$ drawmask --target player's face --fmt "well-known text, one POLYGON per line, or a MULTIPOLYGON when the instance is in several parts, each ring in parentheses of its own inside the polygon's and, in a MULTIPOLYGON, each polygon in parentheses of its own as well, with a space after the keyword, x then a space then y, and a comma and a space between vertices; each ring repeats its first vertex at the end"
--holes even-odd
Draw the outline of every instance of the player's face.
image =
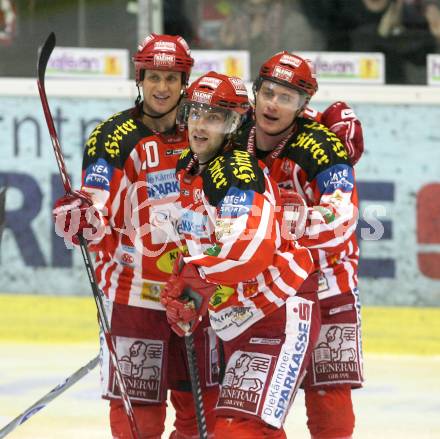
POLYGON ((256 99, 256 111, 255 109, 256 124, 266 133, 271 134, 280 133, 285 129, 289 128, 298 110, 302 107, 304 99, 299 92, 291 88, 269 81, 264 80, 257 94, 256 99))
POLYGON ((188 128, 191 150, 198 155, 200 161, 204 162, 215 156, 218 150, 224 142, 226 130, 226 113, 212 109, 207 109, 191 107, 189 111, 188 122, 188 128))
POLYGON ((168 112, 171 108, 177 104, 181 93, 182 85, 182 75, 180 72, 153 70, 145 70, 144 77, 142 84, 144 100, 144 109, 148 114, 159 115, 168 112))

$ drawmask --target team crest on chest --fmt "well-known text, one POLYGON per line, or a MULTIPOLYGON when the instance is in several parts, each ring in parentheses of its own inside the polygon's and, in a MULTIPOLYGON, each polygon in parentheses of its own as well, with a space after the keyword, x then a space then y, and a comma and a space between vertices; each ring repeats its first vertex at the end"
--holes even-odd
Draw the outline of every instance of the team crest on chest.
POLYGON ((281 168, 283 172, 287 174, 291 174, 293 170, 293 163, 289 160, 283 160, 282 166, 281 168))
POLYGON ((202 198, 202 190, 199 188, 195 188, 193 191, 193 198, 195 202, 201 202, 202 198))

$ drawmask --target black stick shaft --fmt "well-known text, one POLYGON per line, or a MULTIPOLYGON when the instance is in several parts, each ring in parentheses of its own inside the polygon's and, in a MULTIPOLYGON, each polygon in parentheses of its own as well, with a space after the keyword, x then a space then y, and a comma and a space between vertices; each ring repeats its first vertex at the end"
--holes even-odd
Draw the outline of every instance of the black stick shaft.
POLYGON ((191 382, 191 386, 195 407, 196 416, 200 439, 208 439, 208 434, 201 387, 196 353, 194 345, 193 334, 185 335, 185 343, 188 362, 191 382))
MULTIPOLYGON (((140 438, 134 416, 134 414, 127 390, 119 365, 114 344, 102 299, 96 279, 96 275, 87 245, 86 241, 82 236, 78 236, 81 250, 98 312, 98 320, 105 337, 114 369, 125 411, 129 424, 132 439, 138 439, 140 438)), ((67 194, 72 193, 72 188, 65 164, 64 158, 54 124, 53 119, 48 102, 45 87, 45 75, 46 69, 51 53, 55 47, 56 41, 55 34, 51 33, 46 40, 39 53, 37 69, 38 73, 38 78, 37 83, 43 110, 51 139, 55 156, 64 188, 67 194)))

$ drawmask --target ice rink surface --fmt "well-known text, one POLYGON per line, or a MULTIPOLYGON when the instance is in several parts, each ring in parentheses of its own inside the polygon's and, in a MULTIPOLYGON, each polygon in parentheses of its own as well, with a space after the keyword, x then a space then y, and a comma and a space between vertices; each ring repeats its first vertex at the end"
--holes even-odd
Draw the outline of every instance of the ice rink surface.
MULTIPOLYGON (((354 401, 357 419, 354 438, 363 439, 440 438, 440 357, 367 354, 365 360, 366 385, 363 389, 354 391, 354 401)), ((62 345, 46 344, 22 344, 0 343, 0 429, 10 421, 71 374, 91 360, 97 353, 97 346, 93 344, 62 345)), ((99 394, 99 376, 98 367, 6 437, 10 439, 98 439, 111 438, 107 420, 107 402, 101 400, 99 394)), ((300 390, 287 421, 286 430, 288 438, 303 439, 309 438, 306 426, 303 394, 300 390)), ((164 439, 172 432, 173 414, 170 408, 164 439)))

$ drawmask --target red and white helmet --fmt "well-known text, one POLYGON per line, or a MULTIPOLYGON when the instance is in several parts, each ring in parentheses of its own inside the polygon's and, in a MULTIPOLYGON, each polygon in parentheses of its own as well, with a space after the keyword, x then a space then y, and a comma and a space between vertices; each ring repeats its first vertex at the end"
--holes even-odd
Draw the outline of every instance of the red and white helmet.
POLYGON ((178 114, 178 122, 187 125, 188 117, 191 108, 197 108, 205 110, 220 110, 226 113, 230 122, 226 133, 230 133, 236 130, 240 125, 250 107, 246 86, 240 78, 229 76, 211 71, 199 78, 190 85, 186 91, 184 100, 181 104, 178 114))
POLYGON ((312 64, 310 60, 304 59, 297 55, 283 51, 276 54, 264 62, 260 69, 259 75, 254 85, 254 90, 258 91, 263 80, 267 80, 275 82, 285 86, 290 87, 304 93, 308 96, 308 100, 315 94, 318 89, 318 85, 312 64))
POLYGON ((176 71, 184 73, 185 77, 183 81, 185 84, 189 80, 191 69, 194 63, 194 59, 191 56, 189 47, 185 40, 179 36, 165 35, 160 35, 152 33, 144 39, 144 41, 138 46, 138 50, 132 58, 135 66, 135 74, 137 83, 143 80, 143 70, 147 69, 154 70, 159 70, 176 71))

